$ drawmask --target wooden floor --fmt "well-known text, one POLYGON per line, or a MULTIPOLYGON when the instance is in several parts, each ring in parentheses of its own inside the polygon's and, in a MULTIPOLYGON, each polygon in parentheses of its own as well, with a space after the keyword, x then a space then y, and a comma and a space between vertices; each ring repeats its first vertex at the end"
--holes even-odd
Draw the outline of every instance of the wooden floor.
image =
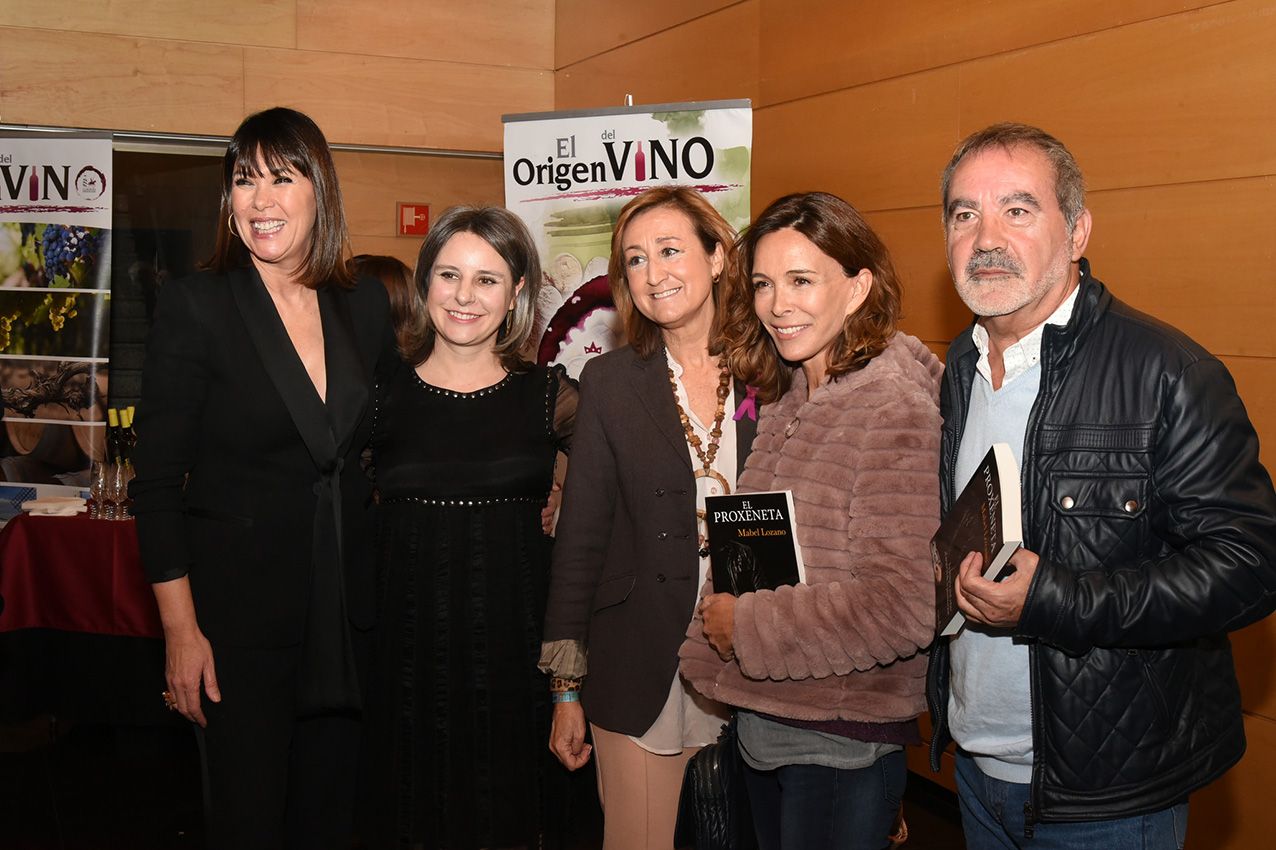
MULTIPOLYGON (((98 724, 52 724, 47 716, 25 723, 0 725, 0 847, 12 850, 198 850, 203 847, 203 816, 197 751, 191 731, 181 728, 129 728, 98 724)), ((910 833, 905 850, 964 850, 953 794, 924 778, 912 774, 904 810, 910 833)), ((596 850, 602 845, 596 818, 587 818, 570 850, 596 850)))

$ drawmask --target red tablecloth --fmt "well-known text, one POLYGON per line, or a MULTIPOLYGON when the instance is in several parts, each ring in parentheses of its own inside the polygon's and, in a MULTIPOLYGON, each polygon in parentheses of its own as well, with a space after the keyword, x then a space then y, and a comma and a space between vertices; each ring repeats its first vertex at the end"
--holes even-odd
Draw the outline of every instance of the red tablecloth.
POLYGON ((163 634, 154 596, 141 568, 134 522, 87 519, 85 515, 54 517, 21 514, 10 520, 0 533, 0 594, 6 602, 0 617, 0 632, 31 628, 43 628, 111 635, 161 638, 163 634))

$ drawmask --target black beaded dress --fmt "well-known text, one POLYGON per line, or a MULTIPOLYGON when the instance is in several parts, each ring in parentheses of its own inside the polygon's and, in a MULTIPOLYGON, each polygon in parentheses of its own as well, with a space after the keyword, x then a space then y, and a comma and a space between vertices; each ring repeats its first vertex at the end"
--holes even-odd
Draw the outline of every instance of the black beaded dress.
POLYGON ((551 488, 557 450, 568 451, 576 406, 576 385, 560 367, 528 366, 490 387, 465 394, 426 385, 410 367, 399 370, 379 392, 372 457, 381 504, 377 546, 380 584, 377 650, 367 704, 367 795, 372 815, 368 829, 372 847, 472 849, 537 846, 556 819, 553 784, 563 771, 547 749, 551 712, 547 677, 537 670, 553 540, 542 533, 540 516, 551 488))

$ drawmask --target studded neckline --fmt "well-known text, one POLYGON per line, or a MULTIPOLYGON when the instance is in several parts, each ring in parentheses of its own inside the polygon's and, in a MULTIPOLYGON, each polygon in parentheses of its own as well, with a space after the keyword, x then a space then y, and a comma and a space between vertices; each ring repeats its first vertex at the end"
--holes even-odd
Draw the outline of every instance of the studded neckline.
POLYGON ((513 377, 513 373, 508 373, 497 383, 487 387, 467 392, 456 391, 438 387, 425 381, 416 373, 415 369, 411 369, 411 375, 417 385, 430 392, 452 398, 477 398, 489 395, 509 384, 513 377))

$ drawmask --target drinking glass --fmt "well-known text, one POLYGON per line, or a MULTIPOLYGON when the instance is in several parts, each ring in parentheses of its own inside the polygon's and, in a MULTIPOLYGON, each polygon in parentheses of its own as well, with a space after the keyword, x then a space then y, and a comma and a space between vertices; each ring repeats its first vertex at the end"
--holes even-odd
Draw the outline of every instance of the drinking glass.
POLYGON ((117 475, 120 499, 117 519, 127 520, 132 518, 129 510, 131 502, 128 492, 129 482, 134 478, 135 472, 130 463, 119 465, 117 475))
POLYGON ((108 468, 105 496, 108 505, 106 519, 115 520, 123 519, 122 512, 122 506, 127 497, 127 482, 123 474, 123 464, 111 463, 108 468))
POLYGON ((90 518, 97 519, 104 519, 104 505, 108 483, 108 476, 110 464, 103 460, 93 460, 90 469, 90 518))

